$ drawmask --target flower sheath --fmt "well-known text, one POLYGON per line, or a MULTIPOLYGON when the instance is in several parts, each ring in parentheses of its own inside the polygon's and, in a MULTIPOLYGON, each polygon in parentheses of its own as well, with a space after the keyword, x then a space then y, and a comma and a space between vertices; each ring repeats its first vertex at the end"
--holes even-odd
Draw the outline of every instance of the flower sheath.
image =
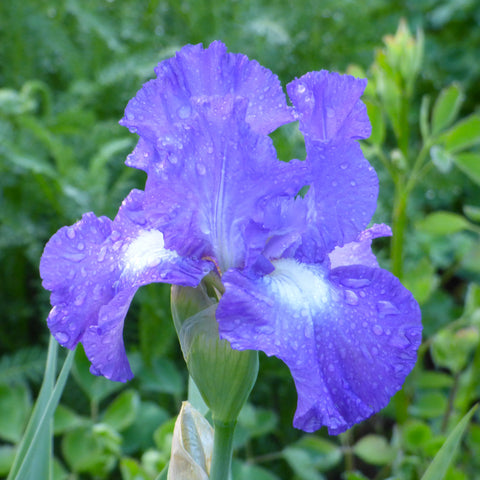
POLYGON ((260 350, 284 360, 292 373, 299 397, 293 425, 309 432, 327 425, 330 434, 339 434, 384 407, 413 367, 421 337, 420 309, 409 291, 390 273, 380 268, 371 250, 372 239, 392 234, 385 224, 367 228, 377 205, 378 176, 363 155, 357 140, 370 136, 370 125, 364 104, 360 100, 367 81, 324 71, 309 73, 286 86, 293 106, 288 106, 278 78, 265 68, 241 54, 228 54, 223 43, 213 42, 206 50, 200 45, 183 47, 172 59, 161 62, 155 70, 157 78, 146 83, 128 105, 121 123, 140 136, 138 144, 125 163, 148 173, 144 191, 133 190, 124 201, 114 221, 89 213, 73 226, 61 228, 46 245, 40 267, 44 287, 50 290, 52 307, 47 326, 60 344, 70 348, 81 342, 92 365, 92 373, 122 382, 132 377, 123 342, 123 323, 135 291, 142 285, 158 281, 195 288, 207 274, 218 276, 224 290, 216 310, 219 334, 237 350, 260 350), (269 134, 281 125, 297 120, 304 136, 307 155, 305 160, 279 161, 269 134), (304 197, 298 194, 303 187, 309 187, 304 197))

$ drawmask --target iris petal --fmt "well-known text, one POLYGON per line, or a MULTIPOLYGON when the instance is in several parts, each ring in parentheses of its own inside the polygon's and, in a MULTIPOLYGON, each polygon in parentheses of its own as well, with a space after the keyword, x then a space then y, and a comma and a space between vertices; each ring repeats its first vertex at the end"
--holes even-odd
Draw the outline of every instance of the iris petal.
MULTIPOLYGON (((264 134, 269 133, 281 125, 294 120, 291 108, 287 106, 286 99, 277 76, 254 60, 250 61, 245 55, 228 53, 225 45, 217 40, 204 50, 202 45, 187 45, 178 52, 175 57, 161 62, 155 70, 157 78, 146 83, 133 99, 129 103, 125 111, 125 116, 120 123, 154 144, 163 138, 171 134, 172 130, 189 118, 195 108, 194 100, 232 95, 236 98, 243 98, 247 101, 246 121, 254 131, 264 134)), ((142 168, 142 162, 138 161, 137 168, 142 168)), ((134 159, 130 158, 131 166, 134 159)))
POLYGON ((293 425, 306 431, 313 431, 325 425, 331 434, 338 434, 386 406, 391 396, 400 389, 406 376, 413 367, 421 337, 420 311, 417 304, 409 293, 392 274, 380 269, 363 266, 340 267, 329 272, 325 266, 301 264, 291 258, 274 261, 275 271, 263 277, 257 277, 237 271, 227 272, 223 278, 226 290, 217 310, 220 335, 230 341, 233 348, 262 350, 283 360, 290 369, 297 388, 298 404, 293 425))
POLYGON ((348 75, 341 75, 324 71, 310 72, 287 85, 287 91, 295 108, 300 121, 300 129, 308 140, 325 142, 343 140, 368 138, 371 132, 371 128, 365 105, 359 100, 368 82, 364 79, 358 79, 348 75))
POLYGON ((212 263, 181 258, 177 253, 164 248, 162 234, 150 225, 142 209, 143 192, 133 190, 125 200, 114 222, 105 217, 98 218, 92 213, 85 214, 80 221, 72 226, 60 229, 47 243, 41 260, 40 269, 44 287, 52 291, 51 302, 53 307, 47 321, 49 328, 60 344, 72 349, 78 342, 82 342, 95 372, 113 380, 125 381, 132 376, 125 353, 122 336, 123 322, 132 298, 139 287, 152 282, 165 282, 194 287, 212 267, 212 263))
POLYGON ((146 207, 162 227, 165 237, 166 246, 185 256, 215 257, 222 271, 232 267, 243 267, 262 250, 270 232, 264 222, 265 205, 278 195, 293 197, 303 185, 305 174, 305 162, 293 161, 287 163, 278 161, 271 138, 253 131, 245 120, 246 102, 227 96, 222 98, 213 98, 198 105, 188 124, 188 130, 179 130, 174 143, 162 145, 159 149, 162 160, 149 168, 146 189, 146 207))

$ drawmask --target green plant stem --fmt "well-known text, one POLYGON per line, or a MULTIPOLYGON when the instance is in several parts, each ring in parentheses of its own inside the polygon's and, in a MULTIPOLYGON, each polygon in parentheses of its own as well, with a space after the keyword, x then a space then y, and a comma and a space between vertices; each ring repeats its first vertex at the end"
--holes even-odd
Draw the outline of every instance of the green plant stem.
POLYGON ((393 229, 393 234, 391 242, 392 273, 401 280, 403 275, 403 251, 405 231, 407 220, 407 206, 408 194, 398 182, 395 188, 395 192, 393 212, 393 221, 392 225, 393 229))
POLYGON ((233 439, 236 422, 227 423, 216 421, 214 420, 214 443, 212 461, 210 473, 210 480, 228 480, 230 477, 233 448, 233 439))

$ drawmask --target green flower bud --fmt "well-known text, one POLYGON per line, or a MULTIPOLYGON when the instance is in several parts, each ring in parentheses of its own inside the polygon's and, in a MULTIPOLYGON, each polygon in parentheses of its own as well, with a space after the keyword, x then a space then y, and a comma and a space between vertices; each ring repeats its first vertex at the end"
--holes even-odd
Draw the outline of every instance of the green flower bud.
POLYGON ((215 278, 210 278, 196 288, 173 286, 171 298, 172 310, 175 325, 183 353, 189 372, 208 407, 211 411, 214 422, 230 423, 235 422, 241 409, 248 397, 256 380, 258 372, 258 352, 249 350, 241 351, 232 349, 229 342, 219 338, 218 327, 215 314, 218 303, 219 290, 215 278))

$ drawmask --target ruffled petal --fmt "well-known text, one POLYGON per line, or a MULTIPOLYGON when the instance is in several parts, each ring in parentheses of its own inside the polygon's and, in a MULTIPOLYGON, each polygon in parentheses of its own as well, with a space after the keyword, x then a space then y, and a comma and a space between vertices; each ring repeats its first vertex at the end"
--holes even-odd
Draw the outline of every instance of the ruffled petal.
POLYGON ((420 310, 412 296, 393 275, 381 269, 362 266, 341 267, 329 272, 325 266, 301 264, 293 259, 274 260, 275 271, 263 277, 257 277, 237 271, 227 272, 223 278, 226 291, 219 304, 217 314, 220 336, 230 341, 233 348, 262 350, 268 355, 275 355, 284 361, 290 369, 298 391, 298 405, 294 420, 295 427, 311 432, 327 425, 330 434, 338 434, 386 406, 392 395, 399 390, 416 360, 416 352, 421 340, 420 310))
MULTIPOLYGON (((155 69, 157 78, 146 83, 127 106, 124 117, 120 123, 150 142, 155 144, 168 137, 177 126, 189 118, 195 108, 195 100, 228 95, 247 101, 246 120, 252 129, 258 133, 267 134, 284 124, 294 120, 292 109, 287 106, 286 99, 277 76, 254 60, 250 61, 245 55, 228 53, 226 47, 223 43, 216 41, 204 50, 202 45, 187 45, 178 52, 175 57, 161 62, 155 69)), ((138 162, 135 167, 142 168, 142 162, 138 162)))
POLYGON ((358 139, 369 138, 371 131, 371 127, 365 105, 359 100, 368 82, 364 79, 358 79, 351 76, 332 73, 323 70, 308 73, 287 85, 287 91, 297 113, 300 123, 300 129, 308 140, 326 142, 351 139, 358 139))
POLYGON ((360 233, 355 241, 349 243, 341 247, 336 247, 329 255, 330 263, 332 269, 340 266, 357 265, 363 265, 373 267, 378 267, 378 262, 371 249, 372 240, 379 237, 391 236, 392 232, 390 227, 384 224, 374 224, 372 227, 360 233))
POLYGON ((310 262, 322 261, 326 253, 331 252, 334 248, 356 240, 358 236, 366 227, 370 221, 375 211, 378 192, 378 178, 374 169, 364 157, 358 142, 351 141, 337 144, 323 144, 319 142, 311 143, 307 152, 307 160, 312 179, 310 188, 303 200, 306 204, 308 212, 307 216, 308 230, 303 237, 303 246, 298 257, 310 262))
POLYGON ((52 309, 47 321, 50 330, 60 344, 71 349, 81 341, 92 364, 92 370, 113 380, 126 381, 131 375, 122 340, 123 322, 132 298, 138 288, 143 285, 154 282, 176 283, 187 286, 196 286, 212 267, 212 263, 182 258, 176 252, 165 249, 161 232, 153 228, 142 209, 143 192, 133 190, 125 200, 114 222, 105 217, 98 218, 92 213, 87 213, 73 226, 61 228, 46 245, 40 264, 40 271, 44 287, 52 292, 51 299, 52 309), (97 337, 105 340, 100 342, 97 337))
POLYGON ((212 98, 197 105, 195 111, 187 124, 188 128, 176 131, 176 138, 160 147, 161 160, 149 168, 146 189, 146 207, 162 227, 167 248, 173 249, 183 256, 214 257, 223 271, 233 267, 245 267, 263 248, 270 232, 264 225, 264 210, 269 201, 277 196, 293 197, 304 184, 306 173, 305 162, 295 160, 288 163, 278 161, 271 138, 252 131, 245 119, 246 102, 228 95, 222 98, 212 98))

